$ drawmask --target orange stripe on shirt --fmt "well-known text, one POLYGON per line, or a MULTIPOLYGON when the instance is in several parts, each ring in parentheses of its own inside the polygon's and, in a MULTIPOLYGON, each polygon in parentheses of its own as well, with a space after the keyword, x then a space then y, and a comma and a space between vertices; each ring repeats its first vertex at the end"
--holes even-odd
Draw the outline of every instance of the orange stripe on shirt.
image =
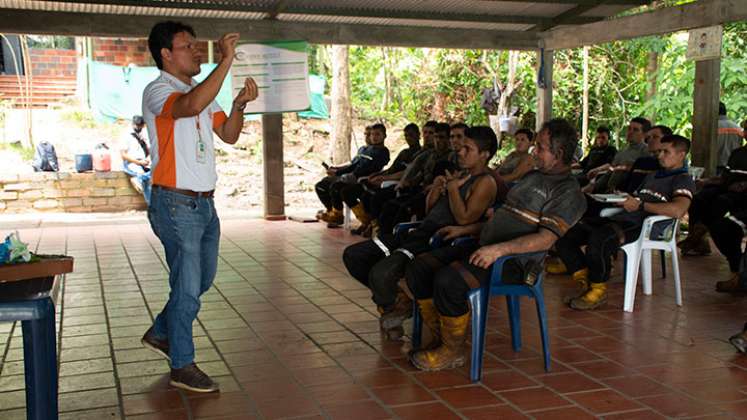
POLYGON ((212 126, 213 130, 214 130, 223 125, 228 118, 224 111, 220 111, 213 114, 213 122, 212 126))
POLYGON ((174 132, 175 120, 172 115, 173 103, 184 93, 174 92, 168 97, 163 106, 161 113, 155 118, 158 143, 158 148, 159 158, 153 174, 152 181, 153 185, 159 185, 176 188, 176 167, 174 147, 174 132))
POLYGON ((740 136, 743 136, 744 132, 742 129, 738 128, 723 127, 725 128, 720 128, 718 129, 718 133, 719 135, 724 134, 732 134, 740 136))

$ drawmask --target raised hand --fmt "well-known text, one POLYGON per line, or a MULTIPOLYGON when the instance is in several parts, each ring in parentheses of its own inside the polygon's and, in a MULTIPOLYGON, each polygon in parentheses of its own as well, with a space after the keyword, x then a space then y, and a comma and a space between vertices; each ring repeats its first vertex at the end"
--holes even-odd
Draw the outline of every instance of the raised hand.
POLYGON ((237 43, 239 41, 240 35, 239 33, 227 33, 220 38, 217 43, 218 49, 221 54, 223 59, 233 60, 237 43))
POLYGON ((239 108, 243 110, 243 108, 247 103, 255 100, 258 96, 258 87, 255 81, 251 78, 246 78, 244 81, 244 86, 239 92, 234 100, 234 104, 239 108))

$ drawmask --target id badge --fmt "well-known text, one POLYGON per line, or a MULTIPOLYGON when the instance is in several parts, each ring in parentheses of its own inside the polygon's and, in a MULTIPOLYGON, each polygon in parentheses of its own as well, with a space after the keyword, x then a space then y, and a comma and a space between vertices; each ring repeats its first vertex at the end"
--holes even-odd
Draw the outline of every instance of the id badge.
POLYGON ((207 148, 206 144, 203 140, 201 133, 201 130, 198 130, 198 140, 196 144, 196 162, 204 165, 207 161, 207 148))

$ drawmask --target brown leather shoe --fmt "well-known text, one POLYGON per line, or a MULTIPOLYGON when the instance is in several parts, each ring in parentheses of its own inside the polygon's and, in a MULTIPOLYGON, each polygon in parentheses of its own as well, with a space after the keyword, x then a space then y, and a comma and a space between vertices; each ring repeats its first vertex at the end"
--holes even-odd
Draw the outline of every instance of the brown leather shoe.
POLYGON ((195 392, 206 393, 219 391, 219 386, 206 374, 197 367, 196 364, 193 363, 182 368, 176 369, 171 368, 170 381, 170 385, 179 388, 195 392))
POLYGON ((168 360, 171 361, 169 354, 169 344, 167 339, 162 339, 157 337, 152 326, 146 331, 140 342, 147 348, 153 351, 168 360))

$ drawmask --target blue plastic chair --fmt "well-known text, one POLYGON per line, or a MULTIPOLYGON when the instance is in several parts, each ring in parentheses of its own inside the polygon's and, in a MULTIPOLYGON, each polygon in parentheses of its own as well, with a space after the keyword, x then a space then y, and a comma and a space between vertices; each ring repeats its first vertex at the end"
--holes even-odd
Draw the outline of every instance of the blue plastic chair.
MULTIPOLYGON (((491 295, 506 295, 511 331, 513 351, 520 351, 522 345, 520 323, 520 296, 527 296, 535 299, 541 334, 545 371, 550 372, 550 355, 546 313, 542 288, 542 282, 544 278, 544 270, 541 270, 534 285, 530 286, 518 284, 503 284, 501 278, 505 262, 515 258, 522 257, 544 258, 546 252, 542 252, 512 255, 500 258, 493 264, 490 284, 470 291, 468 296, 472 309, 472 337, 470 378, 472 382, 478 382, 481 377, 489 299, 491 295)), ((413 316, 413 331, 412 338, 413 348, 419 348, 421 343, 422 327, 422 320, 417 303, 414 303, 413 316)))

